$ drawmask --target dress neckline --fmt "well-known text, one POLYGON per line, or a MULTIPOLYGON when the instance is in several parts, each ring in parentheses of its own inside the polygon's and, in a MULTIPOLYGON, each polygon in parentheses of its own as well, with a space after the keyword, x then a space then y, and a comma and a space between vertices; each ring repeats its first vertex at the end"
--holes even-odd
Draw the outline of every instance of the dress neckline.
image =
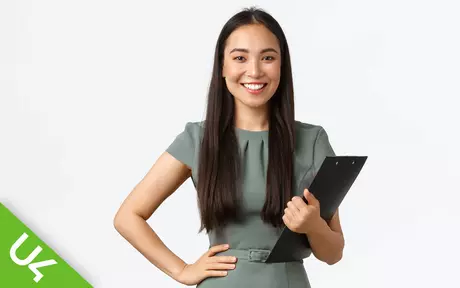
POLYGON ((235 131, 238 136, 243 138, 246 139, 268 139, 269 131, 270 130, 257 130, 259 131, 253 130, 248 130, 240 128, 239 128, 235 126, 235 131))

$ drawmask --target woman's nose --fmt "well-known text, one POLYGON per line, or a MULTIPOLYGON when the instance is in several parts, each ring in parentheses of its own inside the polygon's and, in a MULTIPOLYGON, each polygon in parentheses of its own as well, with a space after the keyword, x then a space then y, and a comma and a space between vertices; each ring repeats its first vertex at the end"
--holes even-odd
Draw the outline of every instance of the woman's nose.
POLYGON ((249 77, 250 76, 254 78, 260 77, 262 73, 261 69, 260 64, 257 60, 254 60, 249 63, 248 64, 248 69, 247 73, 249 77))

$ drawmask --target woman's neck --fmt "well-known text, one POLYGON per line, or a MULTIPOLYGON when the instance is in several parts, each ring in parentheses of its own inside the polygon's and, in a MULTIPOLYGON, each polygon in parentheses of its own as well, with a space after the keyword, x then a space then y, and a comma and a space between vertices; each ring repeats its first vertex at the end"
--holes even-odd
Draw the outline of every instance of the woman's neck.
POLYGON ((241 103, 237 103, 240 105, 235 105, 235 114, 234 119, 235 123, 234 123, 236 127, 241 129, 253 131, 262 131, 269 130, 269 112, 268 105, 263 106, 254 108, 253 107, 249 107, 241 103))

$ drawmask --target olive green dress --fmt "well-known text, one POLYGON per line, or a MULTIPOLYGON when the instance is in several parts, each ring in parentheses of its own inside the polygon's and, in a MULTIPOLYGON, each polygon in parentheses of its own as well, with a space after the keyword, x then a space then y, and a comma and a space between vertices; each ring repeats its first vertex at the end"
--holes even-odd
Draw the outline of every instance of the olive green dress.
MULTIPOLYGON (((310 284, 302 261, 282 263, 263 263, 277 240, 281 230, 263 222, 259 215, 265 200, 265 188, 268 159, 268 131, 252 131, 235 128, 239 143, 243 164, 243 198, 245 210, 245 222, 227 225, 223 232, 217 233, 212 231, 208 234, 210 246, 227 243, 230 245, 230 249, 217 255, 235 255, 238 259, 235 270, 229 270, 227 276, 208 278, 196 286, 200 288, 232 288, 236 287, 267 288, 309 288, 310 284)), ((296 143, 294 167, 294 194, 302 195, 304 188, 309 186, 326 156, 334 156, 335 154, 330 144, 327 133, 321 126, 296 121, 296 143)), ((192 181, 196 186, 197 180, 199 146, 203 131, 203 122, 188 122, 183 130, 170 145, 166 151, 185 164, 192 168, 192 181)))

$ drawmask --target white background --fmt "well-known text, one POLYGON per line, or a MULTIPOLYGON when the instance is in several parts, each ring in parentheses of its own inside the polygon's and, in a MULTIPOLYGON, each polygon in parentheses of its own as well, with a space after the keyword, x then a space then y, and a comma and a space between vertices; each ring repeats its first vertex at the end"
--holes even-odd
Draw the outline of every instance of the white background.
MULTIPOLYGON (((255 4, 271 13, 282 25, 290 45, 295 85, 296 119, 324 126, 337 153, 343 155, 369 155, 368 162, 341 207, 341 217, 346 239, 345 257, 337 265, 329 266, 311 257, 304 262, 313 287, 458 287, 458 260, 460 256, 458 167, 459 156, 460 36, 459 4, 455 1, 259 1, 165 1, 13 1, 1 0, 0 10, 0 200, 95 287, 176 287, 181 286, 155 268, 116 233, 112 222, 119 205, 188 121, 203 120, 215 43, 223 23, 241 8, 255 4)), ((189 179, 160 208, 148 222, 169 247, 187 262, 195 261, 208 247, 207 234, 197 234, 199 222, 195 191, 189 179)))

